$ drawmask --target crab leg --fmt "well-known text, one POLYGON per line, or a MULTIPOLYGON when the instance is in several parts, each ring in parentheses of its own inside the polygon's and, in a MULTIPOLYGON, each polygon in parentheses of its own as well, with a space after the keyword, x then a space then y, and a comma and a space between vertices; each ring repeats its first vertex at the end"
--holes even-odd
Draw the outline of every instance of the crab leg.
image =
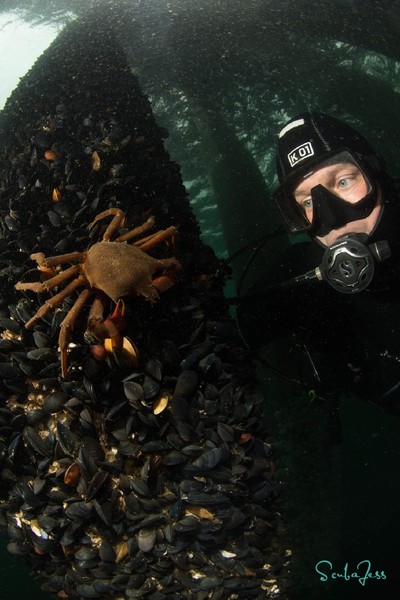
POLYGON ((82 275, 75 279, 67 286, 60 292, 48 300, 42 305, 34 316, 25 324, 25 328, 29 328, 37 322, 41 318, 61 304, 63 300, 79 287, 85 285, 86 281, 83 275, 82 275))
POLYGON ((110 215, 114 215, 113 219, 108 226, 103 236, 102 241, 109 241, 114 233, 118 228, 118 227, 124 223, 126 217, 124 212, 117 208, 111 208, 97 215, 93 221, 88 227, 89 230, 92 229, 97 222, 110 215))
POLYGON ((114 207, 113 207, 99 213, 94 219, 88 226, 88 230, 92 229, 97 222, 111 215, 118 216, 121 221, 125 218, 125 213, 118 208, 114 207))
POLYGON ((177 229, 174 225, 164 230, 162 230, 144 239, 134 243, 133 245, 138 247, 141 251, 146 251, 161 243, 162 242, 170 239, 177 234, 177 229))
POLYGON ((165 270, 163 274, 152 280, 152 284, 156 289, 160 293, 164 292, 174 285, 178 279, 182 269, 181 265, 176 259, 173 258, 169 259, 161 259, 159 262, 163 264, 165 270))
POLYGON ((114 241, 117 242, 122 242, 133 239, 146 232, 153 228, 155 224, 155 220, 154 217, 150 217, 146 222, 130 231, 117 237, 114 241))
POLYGON ((65 281, 78 272, 80 268, 78 264, 71 267, 52 277, 44 282, 29 282, 25 283, 19 282, 14 286, 18 290, 30 290, 38 293, 52 290, 56 287, 61 283, 65 281))
MULTIPOLYGON (((82 252, 74 252, 68 254, 50 257, 44 259, 39 265, 39 267, 52 267, 57 266, 63 264, 67 262, 73 262, 77 260, 83 260, 86 253, 82 252)), ((33 254, 31 258, 34 256, 33 254)))
POLYGON ((84 334, 85 341, 90 344, 101 341, 108 335, 104 328, 104 313, 106 305, 109 300, 105 294, 96 294, 90 309, 87 322, 87 328, 84 334))
POLYGON ((70 333, 74 326, 77 318, 83 307, 92 293, 94 292, 89 289, 84 289, 79 295, 71 309, 62 322, 60 326, 59 341, 58 339, 61 356, 61 374, 63 378, 67 377, 68 368, 67 355, 67 350, 69 342, 70 333))

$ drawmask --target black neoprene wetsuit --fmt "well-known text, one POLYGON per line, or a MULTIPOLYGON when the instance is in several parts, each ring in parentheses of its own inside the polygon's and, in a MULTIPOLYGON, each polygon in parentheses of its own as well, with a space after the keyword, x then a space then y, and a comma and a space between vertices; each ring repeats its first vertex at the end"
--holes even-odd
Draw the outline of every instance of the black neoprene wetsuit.
POLYGON ((309 359, 319 375, 321 389, 338 394, 351 392, 378 404, 387 410, 400 413, 400 264, 396 248, 392 258, 378 266, 377 275, 368 289, 356 294, 346 294, 336 291, 327 283, 316 280, 292 285, 278 285, 321 265, 324 249, 315 242, 306 242, 290 245, 279 257, 275 264, 270 266, 262 284, 253 287, 248 294, 241 299, 237 308, 238 323, 243 336, 249 346, 255 349, 280 337, 295 334, 309 354, 309 359))

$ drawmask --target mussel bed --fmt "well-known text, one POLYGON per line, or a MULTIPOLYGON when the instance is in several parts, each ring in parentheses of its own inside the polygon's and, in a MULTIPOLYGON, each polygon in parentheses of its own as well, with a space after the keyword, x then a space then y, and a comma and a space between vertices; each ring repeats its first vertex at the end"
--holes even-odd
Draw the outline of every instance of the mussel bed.
MULTIPOLYGON (((177 167, 170 159, 161 140, 168 134, 155 124, 149 104, 112 39, 104 39, 100 49, 88 35, 87 24, 74 24, 72 32, 67 28, 22 81, 8 103, 0 123, 2 146, 0 160, 0 455, 0 524, 11 553, 26 558, 43 589, 62 598, 144 599, 149 600, 264 598, 285 597, 286 560, 281 524, 274 502, 278 492, 269 445, 263 426, 263 400, 252 363, 227 312, 221 287, 229 270, 201 240, 177 167), (46 295, 15 291, 15 282, 40 279, 30 253, 60 254, 86 249, 101 238, 103 223, 87 230, 97 213, 116 206, 127 212, 129 228, 139 225, 147 215, 154 214, 158 226, 180 225, 180 257, 185 274, 153 307, 140 297, 127 298, 127 338, 133 342, 126 354, 111 353, 100 361, 83 336, 88 307, 80 315, 71 337, 68 380, 61 379, 57 338, 60 324, 77 296, 72 296, 28 330, 23 327, 46 299, 46 295), (43 76, 54 84, 43 93, 43 76), (84 41, 85 56, 79 53, 79 35, 84 41)), ((158 257, 168 256, 171 250, 164 246, 155 250, 158 257)))

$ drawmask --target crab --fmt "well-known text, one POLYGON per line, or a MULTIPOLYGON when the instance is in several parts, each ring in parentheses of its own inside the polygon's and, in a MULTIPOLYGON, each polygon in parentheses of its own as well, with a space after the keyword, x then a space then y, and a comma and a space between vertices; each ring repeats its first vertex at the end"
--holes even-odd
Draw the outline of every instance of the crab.
MULTIPOLYGON (((37 292, 48 292, 64 284, 74 277, 64 288, 45 302, 31 319, 26 322, 25 328, 30 328, 49 312, 54 310, 69 296, 76 290, 83 287, 71 309, 61 323, 58 342, 61 356, 61 376, 67 378, 68 368, 67 351, 71 332, 79 314, 91 296, 95 296, 89 314, 85 340, 101 342, 107 338, 118 340, 124 317, 124 308, 123 297, 139 295, 154 303, 159 299, 159 293, 164 291, 174 284, 181 270, 181 265, 176 258, 155 259, 145 252, 162 242, 173 240, 177 233, 177 228, 173 226, 149 235, 139 240, 134 240, 154 227, 155 222, 153 216, 138 227, 114 238, 120 228, 125 225, 127 215, 119 209, 111 208, 96 216, 88 228, 92 229, 96 223, 109 216, 113 217, 105 231, 101 241, 92 245, 86 252, 74 252, 63 255, 47 257, 41 252, 30 255, 47 279, 41 282, 18 282, 15 286, 17 290, 29 290, 37 292), (117 304, 113 316, 104 321, 103 314, 109 298, 117 304), (68 268, 61 270, 59 266, 72 263, 68 268)), ((120 341, 115 341, 113 347, 118 345, 120 341)))

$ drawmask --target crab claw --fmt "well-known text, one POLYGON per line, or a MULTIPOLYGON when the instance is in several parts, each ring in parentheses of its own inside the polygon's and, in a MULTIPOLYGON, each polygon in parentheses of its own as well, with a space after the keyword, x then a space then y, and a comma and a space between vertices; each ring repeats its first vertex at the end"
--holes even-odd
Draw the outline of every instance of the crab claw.
POLYGON ((88 343, 92 343, 96 341, 102 341, 108 338, 112 340, 113 347, 117 349, 122 347, 122 337, 120 333, 125 327, 125 303, 120 299, 117 303, 115 308, 113 314, 104 321, 102 319, 102 311, 98 308, 101 304, 101 299, 98 297, 98 303, 94 302, 92 307, 91 314, 88 321, 88 328, 85 334, 85 338, 88 343))
MULTIPOLYGON (((160 293, 162 293, 170 288, 175 284, 179 277, 179 273, 180 269, 177 268, 177 265, 168 269, 160 276, 152 280, 152 284, 156 289, 160 293)), ((179 263, 177 263, 179 266, 180 267, 179 263)))
POLYGON ((112 350, 120 350, 123 345, 123 338, 120 333, 126 326, 125 311, 125 306, 124 301, 120 299, 117 303, 115 308, 113 314, 105 320, 103 325, 107 332, 106 338, 111 339, 112 350))
POLYGON ((125 328, 126 324, 125 311, 125 304, 123 300, 119 299, 111 316, 107 318, 104 322, 104 324, 107 328, 109 332, 109 337, 112 337, 118 333, 125 328))

